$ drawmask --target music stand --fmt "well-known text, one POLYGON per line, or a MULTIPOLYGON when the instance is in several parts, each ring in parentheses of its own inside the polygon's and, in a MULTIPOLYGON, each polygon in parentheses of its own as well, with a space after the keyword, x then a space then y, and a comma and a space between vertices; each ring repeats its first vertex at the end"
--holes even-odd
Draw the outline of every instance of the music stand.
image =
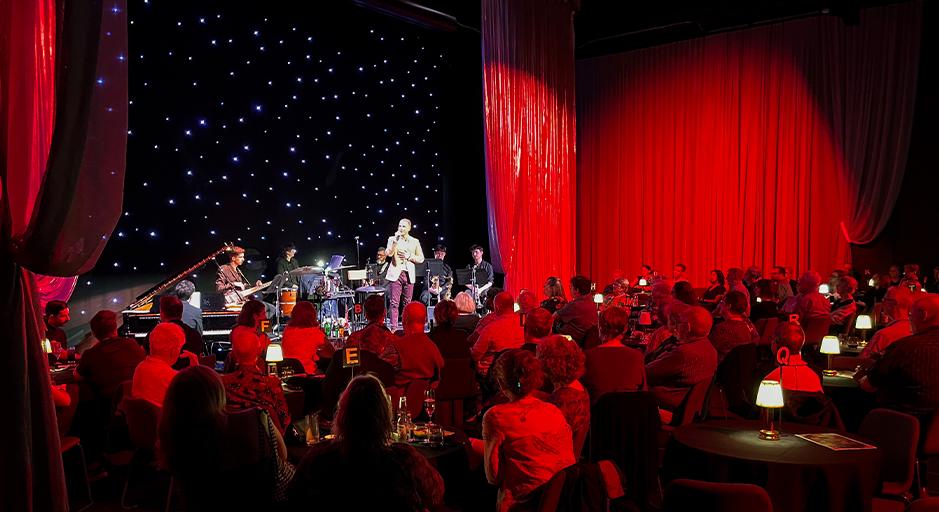
POLYGON ((425 262, 427 274, 434 276, 442 276, 444 273, 444 260, 432 259, 426 259, 425 262))
POLYGON ((465 286, 473 284, 473 273, 472 269, 462 268, 455 270, 455 284, 465 286))

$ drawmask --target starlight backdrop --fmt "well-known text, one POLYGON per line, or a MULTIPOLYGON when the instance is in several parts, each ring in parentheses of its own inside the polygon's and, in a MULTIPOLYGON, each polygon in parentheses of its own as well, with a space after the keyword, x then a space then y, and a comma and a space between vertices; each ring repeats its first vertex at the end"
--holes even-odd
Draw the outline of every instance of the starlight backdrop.
POLYGON ((428 254, 433 243, 444 240, 443 183, 438 135, 443 71, 447 57, 445 46, 415 28, 353 9, 330 12, 302 12, 269 3, 238 4, 214 2, 174 3, 138 0, 130 4, 130 130, 124 214, 95 271, 172 275, 231 240, 272 260, 281 244, 296 242, 302 265, 339 251, 355 262, 355 236, 360 236, 363 264, 395 229, 400 216, 413 219, 415 232, 428 254))

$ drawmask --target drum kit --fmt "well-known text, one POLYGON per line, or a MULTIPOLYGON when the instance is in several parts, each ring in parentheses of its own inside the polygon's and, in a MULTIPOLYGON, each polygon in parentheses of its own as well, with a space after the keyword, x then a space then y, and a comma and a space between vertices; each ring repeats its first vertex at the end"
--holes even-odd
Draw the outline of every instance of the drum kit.
POLYGON ((280 275, 275 279, 274 286, 277 300, 276 309, 277 315, 276 326, 280 326, 282 317, 290 317, 301 295, 301 289, 295 285, 284 286, 288 278, 295 278, 302 281, 315 302, 319 304, 318 308, 320 319, 338 314, 338 306, 335 301, 346 299, 353 301, 356 293, 368 295, 384 295, 385 287, 368 284, 373 281, 368 279, 362 280, 365 285, 352 290, 343 283, 341 271, 355 266, 353 265, 343 265, 335 268, 316 266, 303 266, 280 275), (325 311, 330 308, 336 311, 325 311))

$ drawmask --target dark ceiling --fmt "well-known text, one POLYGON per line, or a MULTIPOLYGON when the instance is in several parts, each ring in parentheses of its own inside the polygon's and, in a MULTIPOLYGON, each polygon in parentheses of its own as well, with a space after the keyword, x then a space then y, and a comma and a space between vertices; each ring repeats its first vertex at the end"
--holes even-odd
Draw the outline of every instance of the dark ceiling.
MULTIPOLYGON (((868 7, 903 2, 879 0, 780 0, 658 1, 644 2, 621 0, 580 0, 580 8, 575 16, 576 49, 578 59, 625 51, 788 19, 822 14, 841 17, 847 25, 858 23, 858 10, 868 7)), ((480 2, 475 0, 418 0, 414 1, 392 0, 352 0, 357 5, 438 31, 478 33, 480 25, 480 2)))

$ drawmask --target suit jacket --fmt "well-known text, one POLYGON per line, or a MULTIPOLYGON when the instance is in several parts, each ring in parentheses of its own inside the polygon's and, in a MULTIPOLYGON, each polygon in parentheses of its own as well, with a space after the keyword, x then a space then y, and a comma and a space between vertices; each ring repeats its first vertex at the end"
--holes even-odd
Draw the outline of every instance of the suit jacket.
MULTIPOLYGON (((409 253, 411 259, 406 261, 399 259, 396 254, 389 255, 390 264, 386 276, 387 281, 392 282, 397 281, 402 271, 407 271, 409 282, 414 283, 416 279, 416 271, 415 264, 419 264, 424 262, 424 257, 419 240, 412 236, 408 236, 407 240, 402 240, 397 243, 397 250, 403 250, 409 253)), ((395 237, 393 236, 388 238, 386 247, 390 249, 395 242, 395 237)))

